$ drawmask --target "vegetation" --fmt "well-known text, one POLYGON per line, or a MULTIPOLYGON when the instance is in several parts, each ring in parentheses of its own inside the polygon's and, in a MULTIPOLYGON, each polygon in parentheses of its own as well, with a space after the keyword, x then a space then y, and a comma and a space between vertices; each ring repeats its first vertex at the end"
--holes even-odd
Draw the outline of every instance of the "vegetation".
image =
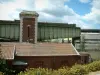
POLYGON ((2 54, 1 45, 0 43, 0 75, 12 75, 12 73, 16 72, 10 68, 9 67, 9 66, 6 62, 6 61, 3 56, 2 54))
POLYGON ((2 54, 1 47, 1 43, 0 46, 0 75, 4 75, 2 71, 1 73, 2 66, 1 68, 2 62, 2 54))
POLYGON ((100 71, 100 61, 95 61, 87 65, 85 65, 85 67, 88 72, 100 71))
POLYGON ((22 72, 21 72, 17 75, 87 75, 89 72, 100 71, 100 61, 95 61, 89 64, 83 65, 79 65, 77 64, 71 67, 72 68, 66 67, 64 67, 57 70, 48 69, 42 68, 34 68, 26 69, 26 71, 22 72))
POLYGON ((0 75, 4 75, 1 71, 0 74, 0 75))

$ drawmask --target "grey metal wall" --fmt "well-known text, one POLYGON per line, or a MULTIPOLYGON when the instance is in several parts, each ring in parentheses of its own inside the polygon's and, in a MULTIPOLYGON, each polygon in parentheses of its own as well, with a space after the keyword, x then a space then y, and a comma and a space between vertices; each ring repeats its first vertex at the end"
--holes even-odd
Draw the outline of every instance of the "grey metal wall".
MULTIPOLYGON (((88 51, 91 50, 89 51, 94 50, 100 50, 100 43, 92 44, 87 44, 86 42, 85 46, 85 50, 83 51, 88 50, 88 51)), ((76 49, 79 50, 80 50, 80 44, 76 43, 75 46, 76 49)))
MULTIPOLYGON (((38 40, 51 39, 63 38, 67 38, 80 37, 80 33, 81 31, 79 27, 75 27, 77 26, 75 24, 69 25, 71 24, 57 23, 47 23, 39 22, 38 25, 38 40)), ((16 21, 0 21, 0 38, 4 38, 15 39, 19 39, 20 33, 20 21, 14 20, 16 21)))
POLYGON ((76 40, 75 43, 75 47, 78 51, 83 51, 84 52, 84 51, 89 53, 91 55, 92 59, 99 60, 100 60, 100 33, 90 33, 86 32, 85 34, 85 32, 81 34, 81 37, 82 37, 84 36, 84 41, 83 41, 82 40, 82 38, 81 38, 81 42, 82 41, 80 44, 80 42, 79 40, 76 40), (82 43, 83 42, 85 47, 84 46, 84 50, 81 50, 81 47, 83 46, 79 45, 82 43))
POLYGON ((52 39, 63 38, 67 38, 80 37, 80 28, 64 27, 50 27, 44 26, 40 26, 38 29, 38 39, 52 39))
POLYGON ((100 33, 81 33, 81 37, 84 36, 86 40, 87 39, 98 39, 99 41, 100 37, 100 33))
MULTIPOLYGON (((81 36, 82 38, 84 35, 84 41, 83 41, 81 37, 81 39, 81 43, 82 42, 86 42, 84 43, 85 47, 85 50, 100 50, 100 33, 81 33, 81 36)), ((80 40, 77 44, 77 40, 75 44, 76 49, 80 49, 80 40)))
POLYGON ((6 38, 11 39, 15 39, 15 40, 19 39, 20 30, 19 29, 19 25, 12 23, 8 24, 10 23, 0 23, 0 38, 6 38))

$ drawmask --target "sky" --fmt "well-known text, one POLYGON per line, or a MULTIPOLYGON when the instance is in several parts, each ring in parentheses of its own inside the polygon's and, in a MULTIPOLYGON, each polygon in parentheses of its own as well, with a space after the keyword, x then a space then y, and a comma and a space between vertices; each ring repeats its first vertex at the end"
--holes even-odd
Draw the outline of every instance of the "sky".
POLYGON ((41 22, 54 22, 61 23, 76 24, 77 26, 82 28, 83 29, 100 29, 100 0, 0 0, 0 20, 16 20, 14 19, 18 20, 20 19, 19 17, 19 13, 24 10, 33 11, 37 11, 35 12, 39 13, 38 21, 41 22))

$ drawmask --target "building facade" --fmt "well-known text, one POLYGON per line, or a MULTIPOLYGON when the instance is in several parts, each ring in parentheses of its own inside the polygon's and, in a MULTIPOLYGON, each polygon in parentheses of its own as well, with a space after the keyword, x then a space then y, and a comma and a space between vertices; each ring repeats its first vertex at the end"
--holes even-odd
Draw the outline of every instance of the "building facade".
POLYGON ((100 59, 99 55, 100 53, 100 30, 98 29, 99 30, 91 29, 87 29, 85 30, 85 29, 80 31, 83 31, 81 32, 81 36, 80 40, 76 40, 75 43, 75 48, 79 51, 84 52, 88 52, 91 56, 92 58, 96 60, 100 59))

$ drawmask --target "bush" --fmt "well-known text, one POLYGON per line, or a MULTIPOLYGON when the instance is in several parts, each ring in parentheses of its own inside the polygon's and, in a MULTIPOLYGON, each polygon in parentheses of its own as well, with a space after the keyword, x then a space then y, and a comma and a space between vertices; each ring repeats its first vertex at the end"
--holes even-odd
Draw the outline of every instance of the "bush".
POLYGON ((77 64, 71 67, 72 68, 64 67, 57 70, 48 69, 44 68, 35 68, 27 69, 26 71, 22 72, 21 72, 17 75, 85 75, 89 73, 89 72, 100 71, 100 61, 95 61, 89 64, 83 65, 79 65, 77 64))
POLYGON ((0 75, 4 75, 1 71, 0 74, 0 75))
POLYGON ((70 68, 68 67, 63 67, 57 70, 57 74, 55 75, 69 75, 70 68))
POLYGON ((70 70, 70 74, 68 75, 84 75, 88 73, 83 65, 79 65, 77 64, 73 66, 70 70))
POLYGON ((49 69, 41 68, 34 68, 30 69, 25 70, 27 71, 21 72, 17 75, 68 75, 68 69, 66 68, 67 69, 64 68, 56 70, 49 69))
POLYGON ((52 71, 51 69, 39 68, 32 68, 28 69, 26 71, 22 72, 21 72, 17 75, 51 75, 52 71))
MULTIPOLYGON (((13 72, 15 71, 10 68, 9 67, 6 63, 5 65, 1 59, 0 62, 0 72, 4 72, 2 73, 5 75, 12 75, 12 73, 15 73, 13 72)), ((3 74, 0 73, 0 74, 1 75, 3 74)))
POLYGON ((100 71, 100 61, 95 61, 89 64, 85 65, 86 70, 89 72, 100 71))

